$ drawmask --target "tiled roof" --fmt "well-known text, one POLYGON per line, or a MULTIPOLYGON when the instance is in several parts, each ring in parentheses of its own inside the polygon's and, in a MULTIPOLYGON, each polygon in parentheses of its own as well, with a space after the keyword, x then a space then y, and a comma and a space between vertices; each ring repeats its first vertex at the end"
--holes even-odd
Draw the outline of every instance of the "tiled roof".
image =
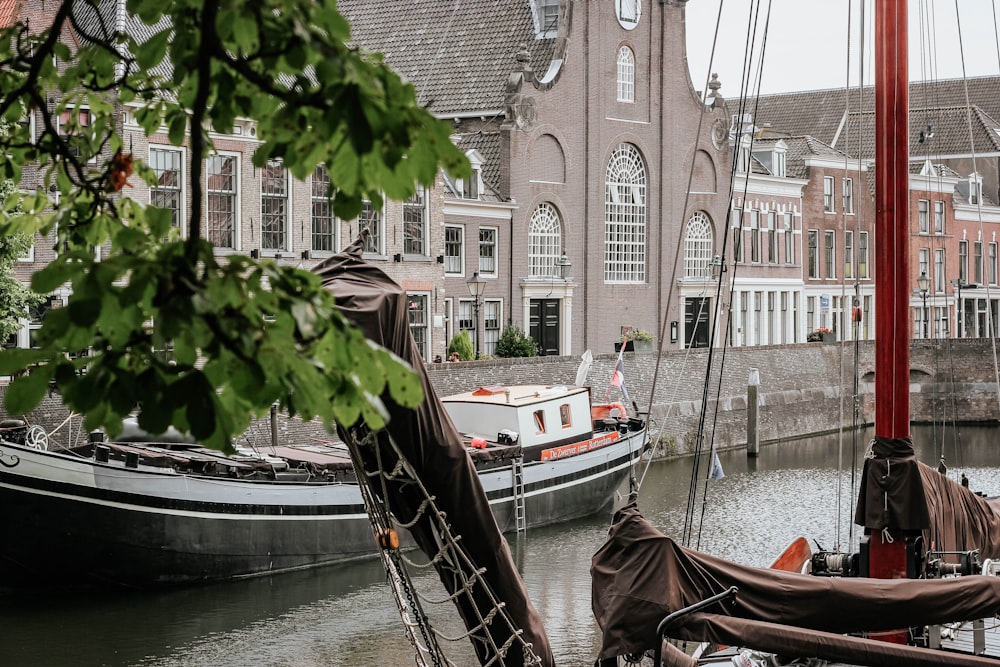
POLYGON ((811 157, 821 157, 846 160, 847 156, 842 151, 838 151, 812 136, 807 136, 790 137, 783 139, 787 145, 786 160, 786 173, 789 177, 798 178, 807 178, 806 160, 811 157))
POLYGON ((18 16, 21 3, 21 0, 0 0, 0 28, 8 27, 14 23, 18 16))
POLYGON ((499 111, 504 107, 504 90, 508 77, 517 67, 516 54, 522 44, 529 49, 532 65, 539 77, 546 71, 555 39, 536 39, 529 0, 462 0, 458 2, 445 2, 441 0, 396 0, 390 3, 367 0, 340 0, 337 4, 339 10, 351 23, 353 41, 367 50, 382 53, 390 66, 417 88, 421 102, 438 116, 499 111))
MULTIPOLYGON (((1000 153, 1000 124, 976 106, 971 107, 971 114, 961 106, 910 110, 909 133, 910 155, 914 157, 926 156, 933 159, 938 156, 968 155, 974 153, 979 155, 1000 153), (929 134, 927 127, 933 129, 929 134)), ((850 113, 845 128, 853 135, 865 137, 857 154, 864 160, 873 158, 875 149, 873 140, 875 119, 874 112, 850 113)))
POLYGON ((479 152, 483 159, 481 175, 485 191, 481 194, 483 199, 495 201, 502 200, 500 192, 500 169, 501 160, 500 133, 496 131, 480 131, 473 133, 453 135, 453 139, 456 145, 463 151, 475 150, 479 152))
MULTIPOLYGON (((909 92, 911 137, 911 147, 915 155, 926 154, 933 142, 933 153, 942 155, 968 152, 969 142, 966 114, 955 111, 965 108, 967 83, 969 101, 974 108, 975 145, 977 153, 993 151, 994 139, 984 136, 984 130, 996 119, 1000 119, 1000 76, 986 76, 967 79, 955 79, 911 83, 909 92), (935 135, 924 147, 919 140, 920 130, 926 131, 929 124, 935 135), (965 126, 964 138, 959 130, 965 126)), ((870 156, 873 152, 870 124, 864 121, 848 123, 850 115, 872 114, 874 109, 874 89, 869 86, 864 88, 816 90, 763 96, 748 105, 757 126, 769 125, 775 131, 796 135, 809 134, 830 145, 852 154, 870 156), (867 134, 856 134, 859 127, 867 130, 867 134)))

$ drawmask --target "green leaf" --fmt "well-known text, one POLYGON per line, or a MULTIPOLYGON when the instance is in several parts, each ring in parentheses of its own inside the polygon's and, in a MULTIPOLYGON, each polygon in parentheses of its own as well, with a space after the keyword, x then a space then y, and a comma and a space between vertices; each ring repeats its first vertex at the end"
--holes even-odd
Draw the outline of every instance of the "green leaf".
POLYGON ((49 383, 55 370, 55 365, 49 364, 34 368, 28 375, 17 378, 8 388, 5 397, 5 406, 9 413, 16 415, 22 415, 32 410, 42 401, 49 389, 49 383))
POLYGON ((12 375, 33 364, 41 363, 51 357, 50 351, 39 349, 13 348, 7 349, 0 349, 0 375, 12 375))

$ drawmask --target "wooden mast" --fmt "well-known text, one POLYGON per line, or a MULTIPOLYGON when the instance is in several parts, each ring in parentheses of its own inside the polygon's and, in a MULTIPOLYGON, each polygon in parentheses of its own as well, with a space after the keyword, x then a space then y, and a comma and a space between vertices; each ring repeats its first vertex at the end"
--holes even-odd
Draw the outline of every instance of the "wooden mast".
MULTIPOLYGON (((910 438, 909 392, 909 309, 908 196, 909 192, 907 0, 875 0, 875 105, 876 239, 875 288, 876 320, 875 360, 876 374, 875 401, 875 436, 883 438, 910 438)), ((880 578, 906 578, 906 539, 890 525, 891 540, 880 530, 872 531, 869 542, 869 576, 880 578)))

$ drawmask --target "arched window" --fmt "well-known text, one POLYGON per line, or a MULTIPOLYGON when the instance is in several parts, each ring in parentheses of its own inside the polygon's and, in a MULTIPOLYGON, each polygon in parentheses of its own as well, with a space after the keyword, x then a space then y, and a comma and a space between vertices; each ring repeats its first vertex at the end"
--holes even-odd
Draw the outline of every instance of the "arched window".
POLYGON ((623 46, 618 50, 617 61, 617 100, 621 102, 626 102, 630 103, 634 102, 635 94, 635 60, 633 52, 628 46, 623 46))
POLYGON ((687 224, 684 243, 684 274, 686 278, 710 278, 713 247, 713 235, 710 220, 706 213, 698 211, 692 215, 687 224))
POLYGON ((646 218, 646 170, 638 149, 634 145, 622 143, 615 149, 609 161, 606 180, 605 268, 605 282, 645 282, 646 218))
POLYGON ((556 262, 561 255, 562 247, 561 222, 558 213, 550 203, 542 203, 536 209, 532 215, 529 225, 528 236, 528 276, 558 276, 556 262))

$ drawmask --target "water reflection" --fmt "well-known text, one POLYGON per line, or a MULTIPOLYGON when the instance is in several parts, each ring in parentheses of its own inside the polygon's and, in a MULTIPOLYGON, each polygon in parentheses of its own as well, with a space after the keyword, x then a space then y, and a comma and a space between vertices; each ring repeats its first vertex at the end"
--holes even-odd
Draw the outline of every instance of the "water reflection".
MULTIPOLYGON (((76 665, 175 667, 267 665, 276 666, 345 666, 361 664, 413 664, 380 564, 373 561, 233 583, 151 593, 55 597, 12 597, 0 599, 3 664, 38 667, 76 665)), ((855 453, 851 438, 827 436, 763 447, 759 460, 748 462, 743 452, 726 452, 720 456, 727 477, 698 487, 709 492, 695 510, 701 520, 700 549, 745 564, 765 566, 800 534, 827 547, 850 546, 849 520, 853 512, 858 465, 870 434, 864 433, 855 453)), ((543 615, 559 665, 592 664, 600 639, 590 608, 590 558, 606 538, 610 517, 604 516, 531 532, 512 544, 533 600, 543 615)), ((1000 452, 997 427, 963 427, 959 430, 920 426, 914 429, 914 442, 922 461, 935 464, 943 452, 954 479, 967 473, 973 489, 1000 496, 1000 452)), ((656 526, 675 536, 682 532, 691 461, 654 463, 646 476, 639 507, 656 526)), ((462 633, 450 607, 427 606, 436 626, 450 636, 462 633)), ((444 595, 434 573, 417 574, 417 585, 435 599, 444 595)), ((464 641, 448 651, 456 665, 475 664, 471 651, 464 641)), ((72 554, 67 554, 66 567, 72 567, 72 554)))

